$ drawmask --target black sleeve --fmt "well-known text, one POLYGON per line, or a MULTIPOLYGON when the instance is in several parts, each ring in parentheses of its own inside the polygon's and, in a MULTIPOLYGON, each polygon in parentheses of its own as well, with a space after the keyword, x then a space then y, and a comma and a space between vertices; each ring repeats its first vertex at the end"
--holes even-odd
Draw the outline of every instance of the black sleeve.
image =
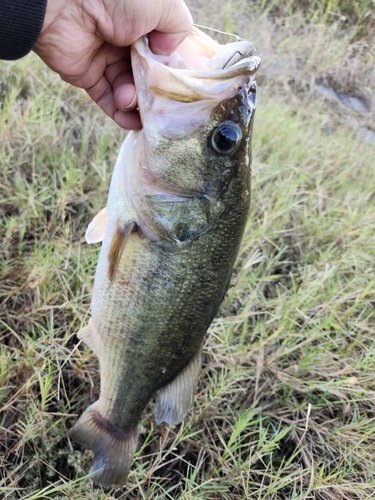
POLYGON ((33 47, 37 40, 42 29, 46 10, 47 0, 0 0, 0 59, 14 60, 25 56, 33 47))

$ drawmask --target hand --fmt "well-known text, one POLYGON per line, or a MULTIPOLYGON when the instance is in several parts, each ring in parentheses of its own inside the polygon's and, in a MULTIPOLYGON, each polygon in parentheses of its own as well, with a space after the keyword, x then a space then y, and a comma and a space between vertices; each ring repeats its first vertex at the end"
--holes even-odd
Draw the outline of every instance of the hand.
POLYGON ((136 111, 136 96, 130 61, 130 45, 141 36, 149 33, 150 46, 153 52, 168 55, 176 49, 190 31, 192 26, 191 16, 183 0, 48 0, 46 16, 41 34, 33 49, 50 68, 59 73, 62 79, 71 84, 85 89, 91 98, 120 126, 126 129, 138 129, 142 127, 138 111, 136 111))

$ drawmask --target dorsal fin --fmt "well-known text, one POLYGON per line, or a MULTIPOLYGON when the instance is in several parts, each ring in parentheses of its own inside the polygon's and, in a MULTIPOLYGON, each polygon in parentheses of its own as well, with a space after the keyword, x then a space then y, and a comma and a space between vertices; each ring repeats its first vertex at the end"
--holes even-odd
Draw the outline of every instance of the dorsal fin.
POLYGON ((123 251, 126 243, 131 233, 136 226, 135 221, 130 221, 122 228, 119 224, 113 236, 108 253, 108 259, 109 263, 108 270, 108 279, 112 282, 115 276, 116 270, 123 251))
POLYGON ((85 235, 86 239, 86 242, 90 244, 95 243, 101 242, 103 240, 106 227, 107 213, 107 209, 105 206, 94 218, 90 223, 87 228, 85 235))
POLYGON ((89 319, 89 323, 85 326, 79 331, 77 335, 79 339, 83 341, 86 345, 90 347, 96 355, 98 355, 97 348, 95 344, 95 330, 94 325, 92 319, 89 319))

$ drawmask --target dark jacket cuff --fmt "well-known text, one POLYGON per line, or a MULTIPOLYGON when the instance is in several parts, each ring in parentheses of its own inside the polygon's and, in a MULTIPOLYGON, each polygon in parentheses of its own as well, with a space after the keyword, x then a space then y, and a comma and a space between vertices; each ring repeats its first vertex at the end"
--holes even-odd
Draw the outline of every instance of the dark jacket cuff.
POLYGON ((37 40, 42 29, 46 10, 47 0, 0 0, 0 59, 14 60, 22 57, 31 51, 37 40))

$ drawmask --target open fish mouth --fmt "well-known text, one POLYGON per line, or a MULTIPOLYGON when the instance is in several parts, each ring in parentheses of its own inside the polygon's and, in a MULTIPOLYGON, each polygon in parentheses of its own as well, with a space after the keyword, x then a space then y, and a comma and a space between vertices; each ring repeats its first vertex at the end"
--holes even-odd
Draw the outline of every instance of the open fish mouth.
POLYGON ((233 96, 242 88, 250 88, 254 81, 254 76, 260 65, 260 58, 254 55, 255 49, 253 44, 244 40, 224 45, 220 44, 194 26, 189 35, 170 56, 155 55, 150 49, 147 37, 142 37, 132 47, 132 61, 139 108, 143 125, 145 125, 151 114, 156 119, 159 131, 169 137, 171 133, 176 137, 177 129, 182 129, 185 134, 195 129, 195 124, 199 125, 218 103, 233 96), (181 109, 181 103, 187 104, 181 109), (178 120, 172 118, 178 114, 178 120))
POLYGON ((150 50, 147 37, 143 37, 134 44, 133 49, 148 62, 148 86, 152 92, 165 98, 185 102, 190 102, 209 98, 222 97, 236 87, 235 82, 240 75, 240 80, 244 81, 255 74, 260 64, 260 58, 254 55, 255 49, 251 42, 242 41, 221 45, 198 29, 194 27, 191 33, 170 56, 162 56, 153 54, 150 50))

